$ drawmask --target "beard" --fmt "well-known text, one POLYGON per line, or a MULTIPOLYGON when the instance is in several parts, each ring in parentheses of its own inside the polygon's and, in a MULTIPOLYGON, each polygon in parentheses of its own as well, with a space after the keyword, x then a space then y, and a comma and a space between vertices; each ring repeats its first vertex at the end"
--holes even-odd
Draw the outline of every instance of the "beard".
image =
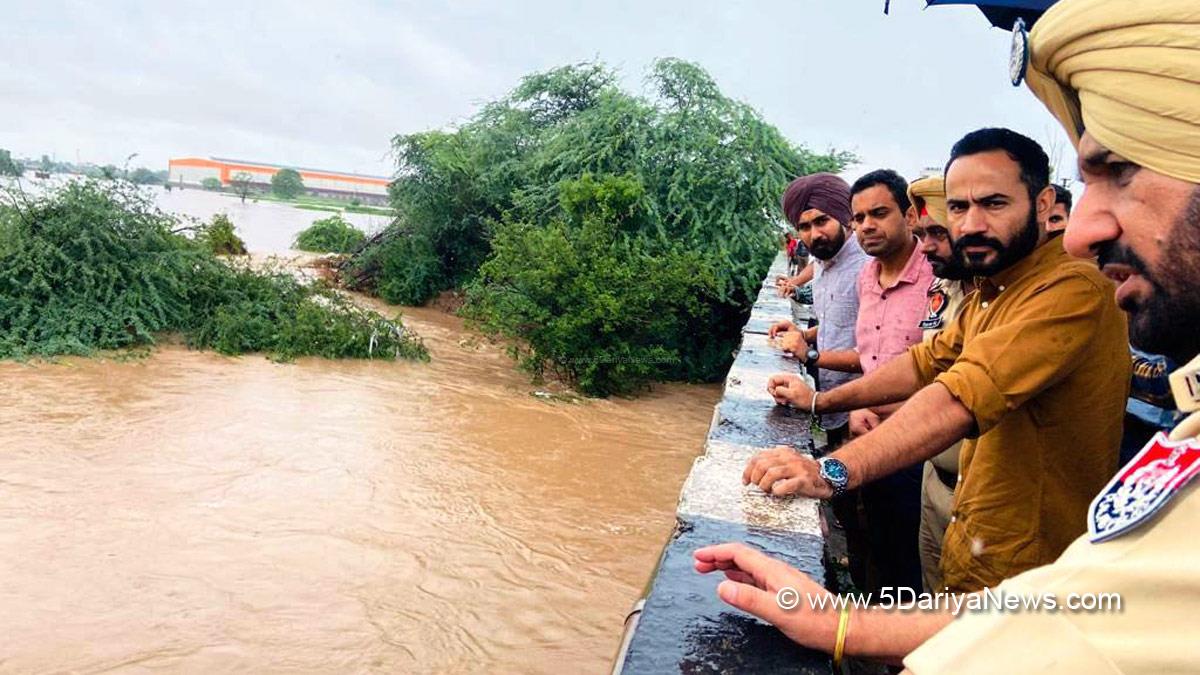
POLYGON ((954 257, 968 276, 991 276, 1004 270, 1026 257, 1037 248, 1040 232, 1040 227, 1037 217, 1036 208, 1031 206, 1026 224, 1011 243, 1006 245, 998 239, 980 234, 964 235, 955 240, 952 247, 954 257), (973 259, 963 251, 968 246, 984 246, 994 249, 997 253, 996 257, 991 263, 985 263, 982 258, 973 259))
POLYGON ((840 251, 846 240, 846 233, 844 228, 839 227, 837 233, 836 239, 828 240, 814 241, 809 247, 810 253, 819 260, 826 261, 832 258, 840 251))
POLYGON ((934 276, 945 280, 958 281, 969 279, 973 277, 973 273, 967 270, 961 263, 957 255, 952 252, 950 258, 942 258, 937 256, 925 255, 931 266, 934 276))
POLYGON ((1150 284, 1153 293, 1132 306, 1122 307, 1129 315, 1130 341, 1136 348, 1152 353, 1169 356, 1179 364, 1186 363, 1200 351, 1200 294, 1195 291, 1196 279, 1200 278, 1200 187, 1196 187, 1181 215, 1172 225, 1163 248, 1162 260, 1155 270, 1150 270, 1143 259, 1127 247, 1112 241, 1100 248, 1098 260, 1101 267, 1111 263, 1122 263, 1130 266, 1150 284))

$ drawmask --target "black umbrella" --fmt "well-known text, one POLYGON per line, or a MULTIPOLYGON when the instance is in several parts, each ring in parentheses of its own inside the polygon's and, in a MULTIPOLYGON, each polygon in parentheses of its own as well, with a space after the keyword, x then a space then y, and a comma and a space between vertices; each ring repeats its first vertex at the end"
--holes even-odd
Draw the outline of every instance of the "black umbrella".
POLYGON ((973 5, 977 6, 993 26, 1009 30, 1013 28, 1018 18, 1023 20, 1026 28, 1032 28, 1034 22, 1057 0, 986 0, 981 2, 968 0, 926 0, 927 6, 938 5, 973 5))

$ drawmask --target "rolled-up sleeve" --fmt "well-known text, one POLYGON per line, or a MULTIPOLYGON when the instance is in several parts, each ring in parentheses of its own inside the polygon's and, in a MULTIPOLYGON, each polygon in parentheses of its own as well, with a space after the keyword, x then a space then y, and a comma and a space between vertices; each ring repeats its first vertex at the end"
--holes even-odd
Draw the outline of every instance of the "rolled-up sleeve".
POLYGON ((942 384, 973 413, 980 435, 992 428, 1010 411, 1019 407, 1030 398, 1060 381, 1083 364, 1087 357, 1089 341, 1106 315, 1102 306, 1111 290, 1101 288, 1083 275, 1069 274, 1052 280, 1011 309, 1004 321, 973 336, 950 367, 932 379, 942 384))

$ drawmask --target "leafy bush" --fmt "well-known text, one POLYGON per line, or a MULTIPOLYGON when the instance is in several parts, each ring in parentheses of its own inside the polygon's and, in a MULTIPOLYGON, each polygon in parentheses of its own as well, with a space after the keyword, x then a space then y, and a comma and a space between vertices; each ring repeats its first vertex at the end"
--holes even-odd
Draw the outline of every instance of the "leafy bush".
POLYGON ((201 187, 206 190, 215 191, 219 191, 222 189, 223 185, 220 179, 215 177, 207 177, 201 180, 201 187))
POLYGON ((347 222, 340 215, 336 214, 325 218, 314 221, 310 227, 299 233, 294 243, 295 248, 304 251, 323 253, 350 253, 362 245, 366 238, 364 233, 347 222))
POLYGON ((10 198, 0 209, 0 318, 0 358, 78 354, 154 343, 155 333, 181 332, 190 345, 231 354, 258 351, 283 360, 310 354, 334 358, 428 358, 421 341, 395 321, 357 307, 328 287, 304 284, 283 271, 263 272, 224 263, 202 245, 177 233, 177 220, 155 209, 146 197, 117 183, 74 182, 44 196, 10 198))
POLYGON ((702 375, 707 362, 721 356, 705 353, 714 343, 692 339, 710 313, 709 304, 716 292, 716 277, 700 253, 683 245, 630 235, 645 217, 636 207, 645 190, 635 178, 609 176, 597 181, 589 175, 562 188, 568 214, 544 227, 522 222, 505 222, 496 229, 492 255, 468 289, 467 315, 489 330, 517 340, 514 349, 524 367, 540 375, 548 369, 590 395, 628 393, 655 379, 692 379, 702 375))
POLYGON ((793 145, 746 104, 727 98, 700 66, 674 59, 657 60, 648 78, 653 94, 647 99, 619 90, 616 74, 599 63, 578 64, 528 76, 507 96, 484 106, 473 119, 455 129, 396 136, 397 176, 388 189, 398 218, 342 269, 351 286, 375 291, 390 301, 418 305, 445 288, 469 287, 467 310, 487 329, 522 341, 526 366, 559 369, 590 393, 630 390, 654 379, 713 380, 722 375, 776 248, 779 196, 792 177, 819 171, 839 171, 854 159, 848 152, 815 153, 793 145), (663 294, 652 332, 636 331, 603 306, 644 318, 643 292, 663 294), (585 369, 572 364, 597 329, 612 342, 585 369), (682 282, 691 289, 688 303, 680 303, 669 289, 682 282), (689 267, 694 278, 684 283, 675 275, 689 267), (503 310, 522 318, 506 320, 503 310))
POLYGON ((226 214, 221 213, 213 216, 209 223, 203 226, 199 232, 197 238, 211 252, 218 255, 246 255, 247 251, 244 241, 237 235, 233 224, 226 214))

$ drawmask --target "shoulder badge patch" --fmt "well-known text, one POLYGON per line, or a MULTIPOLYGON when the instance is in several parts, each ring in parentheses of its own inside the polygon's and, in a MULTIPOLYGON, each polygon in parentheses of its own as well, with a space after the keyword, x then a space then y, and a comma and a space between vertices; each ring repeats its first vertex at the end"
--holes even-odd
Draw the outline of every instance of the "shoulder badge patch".
POLYGON ((1145 523, 1192 479, 1200 472, 1200 445, 1195 438, 1177 442, 1169 441, 1165 433, 1159 432, 1109 483, 1091 503, 1088 518, 1089 540, 1094 543, 1102 542, 1116 537, 1145 523))
POLYGON ((944 315, 949 305, 949 299, 946 291, 941 288, 940 284, 932 285, 927 294, 927 308, 926 317, 918 323, 918 327, 924 330, 944 328, 944 315))

